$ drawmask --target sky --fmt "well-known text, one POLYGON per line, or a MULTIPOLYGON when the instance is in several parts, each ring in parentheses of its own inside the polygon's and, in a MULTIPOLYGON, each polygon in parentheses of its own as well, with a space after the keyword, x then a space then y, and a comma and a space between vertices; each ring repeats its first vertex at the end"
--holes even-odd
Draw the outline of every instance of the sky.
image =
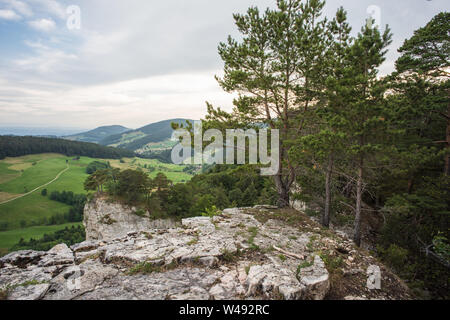
MULTIPOLYGON (((249 6, 257 6, 261 9, 275 6, 276 0, 58 0, 0 0, 0 127, 61 127, 77 129, 90 129, 104 125, 121 125, 131 128, 137 128, 157 121, 175 118, 201 119, 206 113, 206 101, 231 111, 233 97, 222 90, 213 77, 221 74, 224 65, 217 52, 218 44, 230 35, 237 36, 232 14, 245 12, 249 6)), ((394 35, 386 61, 380 69, 380 74, 387 74, 393 71, 398 49, 406 38, 410 38, 415 30, 425 25, 436 13, 450 10, 450 0, 328 0, 323 14, 331 18, 339 6, 346 8, 354 33, 358 32, 372 11, 383 26, 388 23, 394 35)))

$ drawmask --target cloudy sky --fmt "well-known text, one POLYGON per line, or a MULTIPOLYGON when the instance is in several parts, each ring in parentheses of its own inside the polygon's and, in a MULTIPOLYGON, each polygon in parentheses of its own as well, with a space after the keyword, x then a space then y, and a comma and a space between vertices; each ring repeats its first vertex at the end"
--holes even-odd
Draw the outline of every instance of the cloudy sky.
MULTIPOLYGON (((217 53, 218 43, 226 39, 228 34, 236 35, 232 17, 234 12, 244 12, 250 6, 268 7, 274 5, 275 0, 61 0, 0 0, 0 126, 67 127, 86 129, 104 125, 120 124, 128 127, 135 128, 161 120, 182 117, 198 119, 205 115, 205 100, 227 109, 231 109, 231 97, 220 89, 213 76, 219 74, 223 65, 217 53), (81 26, 77 28, 76 12, 72 5, 80 7, 81 26)), ((444 0, 328 0, 325 12, 326 16, 332 16, 338 6, 344 6, 349 13, 349 19, 356 33, 367 18, 369 6, 378 6, 382 25, 389 24, 394 34, 394 40, 387 60, 380 70, 384 74, 391 72, 397 55, 396 50, 416 29, 424 25, 436 14, 450 9, 450 1, 444 0)))

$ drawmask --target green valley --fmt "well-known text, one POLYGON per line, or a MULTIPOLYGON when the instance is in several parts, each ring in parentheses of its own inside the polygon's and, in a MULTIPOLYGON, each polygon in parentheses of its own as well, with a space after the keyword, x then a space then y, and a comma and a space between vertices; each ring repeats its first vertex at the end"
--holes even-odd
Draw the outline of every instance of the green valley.
POLYGON ((82 223, 69 223, 67 224, 51 226, 38 226, 30 227, 22 229, 18 229, 2 232, 0 233, 1 245, 0 250, 0 254, 10 248, 17 243, 22 237, 26 242, 33 238, 38 239, 45 234, 47 234, 61 230, 67 227, 82 225, 82 223))
POLYGON ((54 216, 67 213, 71 207, 67 204, 51 200, 49 196, 54 191, 62 192, 66 191, 75 194, 86 194, 83 184, 87 176, 86 169, 89 164, 95 161, 108 163, 114 168, 118 168, 122 170, 133 169, 141 170, 153 178, 160 172, 164 173, 173 183, 183 183, 189 181, 193 175, 185 170, 186 166, 181 166, 161 163, 157 160, 136 158, 108 159, 102 159, 87 157, 69 157, 59 154, 47 153, 17 157, 11 157, 0 160, 0 251, 4 252, 22 238, 41 237, 44 233, 56 231, 66 226, 77 225, 77 223, 58 225, 47 225, 47 220, 54 216), (46 189, 46 196, 41 195, 42 189, 46 189))

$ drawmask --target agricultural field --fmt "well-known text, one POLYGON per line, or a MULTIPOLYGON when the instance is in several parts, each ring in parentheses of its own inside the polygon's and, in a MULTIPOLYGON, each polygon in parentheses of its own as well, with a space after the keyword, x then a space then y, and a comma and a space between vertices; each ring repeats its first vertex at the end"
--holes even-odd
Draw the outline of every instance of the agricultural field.
POLYGON ((71 191, 76 194, 86 194, 83 184, 87 176, 86 171, 88 164, 94 161, 110 162, 111 166, 122 170, 139 168, 153 178, 160 172, 164 173, 167 177, 175 183, 183 183, 189 181, 193 175, 183 172, 184 166, 165 164, 155 160, 135 158, 125 158, 121 160, 96 159, 87 157, 82 157, 78 160, 58 154, 40 154, 0 160, 0 249, 8 248, 19 240, 24 235, 32 234, 35 238, 42 235, 50 229, 54 231, 64 228, 62 225, 49 227, 41 225, 42 219, 51 217, 55 215, 68 212, 70 208, 68 205, 51 200, 47 197, 40 194, 43 188, 47 189, 49 194, 54 191, 71 191))
POLYGON ((151 151, 161 151, 169 149, 172 149, 178 142, 179 141, 174 141, 170 139, 161 142, 151 143, 147 144, 141 148, 136 150, 137 153, 142 154, 151 151))
POLYGON ((151 178, 155 178, 158 173, 163 173, 174 183, 183 183, 189 181, 193 176, 189 174, 182 171, 187 166, 183 166, 171 164, 166 164, 154 159, 129 158, 125 158, 121 160, 110 160, 111 167, 120 168, 121 170, 132 169, 142 169, 143 171, 148 173, 151 178))
POLYGON ((114 147, 118 147, 121 145, 123 145, 134 141, 144 137, 146 136, 146 134, 142 132, 138 131, 132 131, 134 132, 126 133, 122 134, 122 136, 121 141, 117 143, 111 144, 108 146, 114 147))
POLYGON ((30 227, 22 229, 18 229, 7 231, 1 233, 1 238, 0 251, 11 247, 14 245, 22 238, 26 241, 29 241, 31 238, 38 239, 45 234, 49 234, 63 229, 67 227, 72 228, 70 227, 75 226, 82 225, 82 223, 69 223, 67 224, 51 226, 40 226, 30 227))

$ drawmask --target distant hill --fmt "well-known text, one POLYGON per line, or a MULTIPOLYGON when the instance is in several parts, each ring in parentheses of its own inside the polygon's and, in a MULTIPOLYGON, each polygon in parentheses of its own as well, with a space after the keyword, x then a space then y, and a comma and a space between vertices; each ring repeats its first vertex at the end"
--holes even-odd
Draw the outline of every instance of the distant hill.
POLYGON ((69 136, 74 135, 84 130, 79 128, 61 127, 48 127, 50 126, 42 127, 6 127, 0 126, 0 135, 5 136, 7 135, 12 136, 31 136, 52 137, 56 137, 69 136))
POLYGON ((187 121, 193 122, 193 120, 178 118, 158 122, 147 125, 137 129, 130 129, 117 125, 100 127, 90 131, 73 135, 62 137, 65 139, 75 141, 96 143, 100 145, 128 150, 146 158, 157 159, 163 162, 170 162, 170 151, 177 142, 171 141, 173 131, 172 127, 172 123, 187 125, 187 121))
POLYGON ((169 149, 173 145, 170 141, 173 131, 171 124, 175 123, 187 125, 187 121, 191 121, 193 120, 181 119, 172 119, 151 124, 135 130, 131 130, 121 133, 108 136, 99 142, 101 145, 118 147, 144 154, 148 151, 156 149, 161 150, 169 149))
POLYGON ((90 131, 63 137, 65 139, 75 141, 85 142, 98 143, 102 140, 112 135, 116 135, 131 130, 131 129, 118 125, 114 125, 110 126, 102 126, 90 131))

